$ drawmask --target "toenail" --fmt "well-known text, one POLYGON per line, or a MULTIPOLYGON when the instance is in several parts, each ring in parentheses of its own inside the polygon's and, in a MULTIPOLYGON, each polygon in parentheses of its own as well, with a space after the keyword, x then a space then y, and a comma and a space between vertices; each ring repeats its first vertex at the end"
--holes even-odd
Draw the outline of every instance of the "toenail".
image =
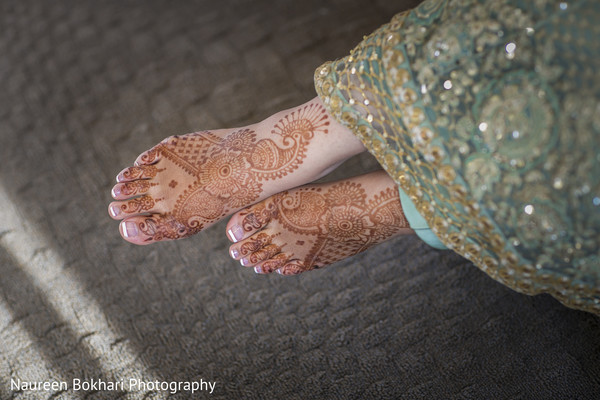
POLYGON ((137 225, 135 222, 127 221, 129 222, 125 222, 125 224, 123 233, 125 237, 131 237, 139 235, 138 234, 138 230, 137 225))
POLYGON ((239 256, 239 252, 238 250, 234 248, 235 249, 231 249, 230 254, 232 258, 237 259, 239 256))
POLYGON ((281 275, 282 275, 282 273, 281 269, 277 269, 276 272, 281 275))
POLYGON ((115 205, 114 205, 110 207, 110 212, 113 217, 117 217, 120 213, 121 211, 119 206, 115 205))
POLYGON ((259 266, 255 266, 254 269, 255 273, 259 274, 262 273, 262 268, 259 266))
POLYGON ((115 197, 119 196, 121 194, 121 190, 120 186, 114 186, 112 190, 112 196, 115 197))
POLYGON ((246 258, 242 258, 240 261, 241 265, 243 266, 247 266, 249 263, 247 259, 246 258))
POLYGON ((243 234, 243 230, 239 225, 235 225, 230 229, 228 231, 228 235, 231 241, 236 242, 237 242, 243 238, 244 232, 243 234))

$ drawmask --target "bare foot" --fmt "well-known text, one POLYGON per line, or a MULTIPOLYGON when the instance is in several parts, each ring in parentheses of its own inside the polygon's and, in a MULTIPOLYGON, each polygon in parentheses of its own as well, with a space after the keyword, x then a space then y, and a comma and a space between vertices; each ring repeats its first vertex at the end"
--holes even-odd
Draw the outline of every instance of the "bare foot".
POLYGON ((339 182, 306 186, 278 194, 233 215, 227 226, 228 231, 240 230, 244 232, 244 238, 230 247, 230 255, 244 266, 253 267, 257 273, 269 273, 276 271, 284 275, 291 275, 328 265, 361 252, 396 235, 412 233, 403 213, 396 185, 385 172, 379 171, 339 182))
POLYGON ((109 213, 113 219, 121 219, 120 232, 126 240, 136 244, 147 244, 162 240, 172 240, 190 236, 210 226, 229 214, 278 192, 310 182, 329 172, 347 158, 364 150, 360 141, 328 115, 317 97, 302 106, 276 114, 260 123, 243 128, 192 133, 187 135, 169 137, 137 158, 134 166, 124 169, 117 177, 117 183, 112 190, 112 197, 118 201, 109 204, 109 213))

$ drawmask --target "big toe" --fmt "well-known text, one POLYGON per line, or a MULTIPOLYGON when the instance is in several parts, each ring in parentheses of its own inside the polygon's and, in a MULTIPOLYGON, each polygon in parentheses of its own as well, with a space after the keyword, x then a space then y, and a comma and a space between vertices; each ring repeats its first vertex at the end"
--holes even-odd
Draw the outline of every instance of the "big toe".
POLYGON ((123 239, 133 244, 144 245, 160 241, 179 239, 190 235, 186 226, 171 217, 160 214, 149 214, 151 215, 136 216, 127 218, 122 221, 119 226, 119 230, 123 239))
POLYGON ((232 215, 226 227, 227 235, 230 241, 236 243, 249 237, 266 226, 271 220, 277 211, 277 199, 279 194, 244 209, 232 215))

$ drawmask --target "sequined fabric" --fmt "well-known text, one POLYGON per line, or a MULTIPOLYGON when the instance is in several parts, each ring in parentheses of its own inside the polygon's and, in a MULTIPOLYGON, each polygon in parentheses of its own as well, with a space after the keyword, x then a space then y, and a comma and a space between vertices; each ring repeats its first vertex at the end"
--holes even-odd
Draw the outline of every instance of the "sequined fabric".
POLYGON ((600 3, 592 1, 427 0, 414 10, 399 14, 364 40, 346 58, 322 65, 315 73, 315 88, 333 116, 355 132, 390 175, 409 196, 427 222, 446 246, 467 258, 493 278, 526 294, 549 293, 568 306, 600 314, 600 73, 600 3))

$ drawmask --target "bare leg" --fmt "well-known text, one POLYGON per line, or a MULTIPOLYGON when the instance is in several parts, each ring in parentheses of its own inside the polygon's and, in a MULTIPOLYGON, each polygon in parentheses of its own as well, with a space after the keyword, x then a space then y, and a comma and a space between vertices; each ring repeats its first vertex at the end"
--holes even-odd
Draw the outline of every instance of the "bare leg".
POLYGON ((396 184, 385 172, 379 171, 350 179, 333 183, 309 185, 278 194, 233 215, 227 226, 228 231, 240 230, 244 232, 243 239, 230 247, 230 255, 245 266, 254 267, 257 273, 269 273, 276 271, 285 275, 296 274, 309 270, 322 267, 356 254, 397 235, 412 233, 403 213, 396 184))

